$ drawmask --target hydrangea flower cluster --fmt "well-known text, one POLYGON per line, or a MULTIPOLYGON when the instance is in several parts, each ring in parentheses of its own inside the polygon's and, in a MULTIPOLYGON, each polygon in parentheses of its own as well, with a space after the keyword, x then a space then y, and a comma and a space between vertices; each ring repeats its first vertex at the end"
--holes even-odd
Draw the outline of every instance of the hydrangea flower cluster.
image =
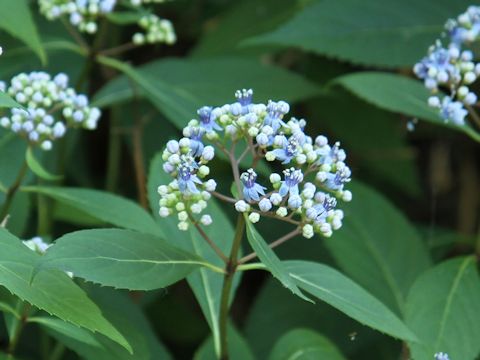
POLYGON ((64 136, 68 127, 76 128, 95 129, 101 113, 98 108, 90 107, 88 99, 85 95, 77 94, 73 88, 68 87, 68 76, 62 73, 58 74, 52 78, 49 74, 42 72, 33 72, 28 74, 22 73, 12 78, 9 86, 4 82, 0 82, 0 91, 6 92, 25 108, 12 108, 9 115, 0 118, 0 125, 26 138, 31 144, 38 145, 44 150, 50 150, 53 145, 53 141, 64 136))
POLYGON ((145 33, 138 32, 134 34, 132 40, 135 45, 142 45, 146 43, 150 44, 159 43, 165 43, 170 45, 176 42, 176 35, 172 23, 168 20, 159 18, 158 16, 151 14, 141 18, 138 23, 139 27, 143 29, 145 33))
MULTIPOLYGON (((48 20, 54 20, 66 15, 70 23, 82 32, 93 34, 97 32, 99 19, 115 11, 121 2, 117 0, 38 0, 41 12, 48 20)), ((170 21, 162 19, 155 15, 150 15, 142 17, 139 21, 138 24, 147 34, 136 33, 133 38, 134 43, 137 45, 148 43, 164 43, 171 44, 176 41, 176 36, 170 21)), ((164 0, 130 0, 128 5, 139 8, 143 5, 164 2, 164 0)))
POLYGON ((477 103, 477 95, 470 90, 469 86, 476 81, 480 74, 480 63, 474 63, 474 53, 467 47, 480 38, 480 6, 470 6, 465 13, 459 15, 457 19, 449 19, 445 26, 448 44, 444 46, 441 41, 437 40, 436 44, 430 47, 428 55, 415 65, 413 70, 417 77, 423 80, 426 88, 430 90, 433 94, 428 101, 429 106, 438 109, 440 115, 446 122, 450 122, 456 125, 464 125, 470 107, 477 103), (447 95, 442 96, 438 95, 440 89, 447 91, 447 95))
MULTIPOLYGON (((211 195, 232 203, 238 212, 246 213, 251 222, 256 223, 262 216, 280 219, 297 225, 305 238, 312 238, 316 232, 327 237, 342 226, 343 211, 336 208, 338 199, 350 202, 352 194, 344 185, 350 181, 351 171, 345 163, 346 154, 338 142, 330 145, 326 136, 319 136, 314 139, 304 133, 306 120, 293 118, 286 121, 285 116, 289 111, 289 105, 284 101, 256 104, 252 103, 253 91, 244 89, 236 92, 236 102, 213 108, 206 106, 198 110, 198 119, 191 120, 183 130, 184 137, 178 141, 170 140, 163 155, 165 171, 174 177, 170 184, 160 186, 160 215, 164 217, 176 214, 179 220, 179 229, 188 229, 188 219, 194 219, 189 213, 198 213, 206 207, 206 203, 211 195), (227 145, 246 144, 245 152, 237 159, 229 158, 238 163, 250 152, 253 159, 252 167, 242 173, 233 171, 237 187, 242 192, 234 199, 216 192, 216 184, 213 179, 205 180, 210 171, 206 163, 214 158, 215 152, 211 145, 205 146, 204 141, 210 141, 218 150, 228 155, 227 145), (256 164, 263 158, 284 170, 263 176, 255 171, 256 164)), ((232 163, 234 169, 238 165, 232 163)), ((212 221, 209 216, 208 223, 212 221)))

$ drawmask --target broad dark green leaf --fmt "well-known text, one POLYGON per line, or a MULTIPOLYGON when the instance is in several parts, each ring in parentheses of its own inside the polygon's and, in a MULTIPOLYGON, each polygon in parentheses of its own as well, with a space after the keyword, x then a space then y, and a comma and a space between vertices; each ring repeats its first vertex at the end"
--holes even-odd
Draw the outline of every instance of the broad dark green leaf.
POLYGON ((197 256, 175 247, 152 235, 118 229, 95 229, 79 231, 67 234, 58 239, 55 243, 41 259, 38 264, 39 269, 54 268, 73 272, 75 276, 100 285, 133 290, 151 290, 168 286, 184 278, 194 270, 202 266, 215 267, 197 256))
POLYGON ((40 260, 41 256, 30 250, 18 239, 0 227, 0 285, 6 288, 21 299, 43 310, 64 320, 92 331, 101 333, 117 342, 130 351, 130 346, 123 336, 105 319, 99 309, 86 295, 83 290, 74 283, 66 274, 53 270, 44 271, 37 275, 33 283, 30 283, 35 263, 40 260))
POLYGON ((307 301, 312 301, 302 293, 288 273, 282 262, 268 245, 260 234, 249 220, 247 216, 245 216, 246 222, 246 232, 248 240, 251 246, 256 253, 258 257, 275 278, 277 279, 294 294, 307 301))
MULTIPOLYGON (((165 239, 174 245, 196 254, 213 264, 220 267, 224 267, 224 263, 194 228, 187 232, 179 231, 177 227, 178 220, 174 217, 162 218, 158 216, 159 204, 158 206, 159 197, 157 189, 160 184, 167 184, 171 181, 171 177, 163 171, 162 164, 161 152, 154 157, 151 164, 148 181, 148 190, 150 205, 160 225, 166 233, 171 235, 165 239)), ((212 330, 216 353, 219 353, 219 329, 218 325, 219 319, 220 297, 223 284, 223 275, 202 268, 189 275, 187 279, 197 299, 209 325, 212 330)), ((225 254, 229 254, 234 234, 234 229, 228 217, 215 200, 211 199, 206 210, 212 217, 213 223, 203 229, 207 234, 225 254)), ((240 281, 241 273, 237 273, 233 283, 232 297, 240 281)))
POLYGON ((234 102, 234 91, 243 88, 252 88, 255 93, 255 101, 266 101, 270 99, 281 99, 291 101, 296 101, 311 97, 319 93, 319 89, 316 85, 301 77, 278 67, 263 65, 253 60, 230 57, 192 60, 174 59, 156 61, 135 69, 110 59, 104 59, 105 64, 116 68, 126 74, 131 79, 130 83, 126 76, 121 76, 115 79, 98 92, 94 98, 94 105, 104 107, 131 99, 134 93, 131 86, 132 80, 136 85, 136 92, 138 96, 146 96, 173 124, 182 129, 196 114, 196 110, 203 105, 220 105, 234 102))
POLYGON ((396 338, 404 340, 417 341, 416 337, 399 318, 380 301, 349 278, 338 271, 326 265, 318 263, 303 261, 285 261, 284 264, 290 275, 296 282, 298 286, 321 300, 326 302, 359 322, 396 338))
POLYGON ((405 300, 409 289, 419 274, 426 270, 432 264, 425 245, 416 230, 400 212, 379 194, 358 182, 348 184, 353 194, 353 199, 350 203, 342 205, 345 213, 344 223, 341 229, 330 239, 325 240, 325 245, 331 253, 341 268, 354 280, 399 314, 404 314, 405 300))
POLYGON ((361 64, 393 67, 412 65, 426 54, 428 47, 439 38, 446 20, 455 16, 466 9, 470 2, 462 1, 437 0, 433 9, 429 0, 406 0, 402 1, 390 0, 366 0, 362 1, 352 0, 325 0, 316 2, 305 9, 291 20, 274 31, 251 39, 246 43, 259 45, 270 44, 297 47, 320 54, 361 64))
MULTIPOLYGON (((230 325, 229 324, 227 332, 229 353, 231 360, 253 360, 255 359, 249 346, 249 345, 245 339, 238 331, 234 326, 230 325)), ((193 359, 196 360, 213 360, 217 359, 215 352, 213 338, 209 337, 201 346, 196 352, 193 359)))
POLYGON ((95 218, 119 227, 156 235, 163 236, 163 232, 157 225, 151 216, 147 212, 134 202, 128 199, 103 191, 91 189, 63 187, 28 186, 21 189, 27 192, 34 192, 51 197, 57 201, 82 212, 95 218))
POLYGON ((269 357, 269 360, 315 360, 319 359, 340 360, 347 360, 330 340, 319 333, 308 329, 294 329, 282 336, 275 344, 269 357))
POLYGON ((32 149, 31 147, 28 147, 26 154, 26 161, 28 166, 32 172, 40 178, 45 179, 43 180, 54 181, 59 180, 63 177, 61 176, 52 174, 44 168, 42 164, 36 159, 32 149))
POLYGON ((129 353, 109 339, 99 334, 95 334, 95 340, 101 346, 91 346, 67 336, 59 332, 49 331, 52 336, 83 358, 90 360, 168 360, 173 359, 165 347, 157 338, 147 319, 139 306, 133 303, 128 294, 120 291, 107 288, 101 288, 93 285, 86 288, 89 295, 102 310, 105 316, 115 327, 119 329, 131 345, 133 350, 133 354, 129 353))
POLYGON ((95 347, 102 348, 102 345, 95 339, 95 334, 84 329, 62 320, 54 317, 44 316, 37 316, 35 317, 30 317, 28 320, 29 323, 35 323, 47 329, 52 330, 70 338, 81 343, 86 345, 95 347))
POLYGON ((244 49, 239 49, 238 44, 243 40, 249 37, 272 30, 283 23, 293 15, 300 6, 300 1, 294 0, 265 0, 261 1, 253 0, 247 0, 245 1, 235 2, 224 14, 220 14, 217 18, 210 20, 213 26, 209 26, 207 30, 200 39, 199 43, 193 51, 193 56, 211 56, 225 54, 239 53, 243 54, 244 49), (249 19, 247 27, 245 19, 249 19))
POLYGON ((33 19, 29 6, 29 2, 26 0, 0 0, 0 29, 3 29, 11 35, 19 39, 30 47, 38 55, 42 62, 46 62, 46 55, 40 40, 39 34, 33 19))
POLYGON ((404 76, 381 72, 358 72, 337 78, 334 82, 340 84, 357 96, 366 101, 381 108, 391 111, 426 120, 435 124, 445 126, 451 129, 461 131, 480 142, 480 135, 468 125, 459 126, 451 123, 447 123, 441 119, 438 111, 428 106, 427 101, 430 94, 420 81, 413 80, 404 76))
POLYGON ((12 108, 16 107, 21 108, 22 106, 20 105, 15 101, 8 95, 5 93, 1 91, 0 92, 0 108, 12 108))
POLYGON ((431 359, 436 352, 447 352, 451 359, 476 359, 480 352, 480 343, 477 338, 480 333, 480 278, 478 274, 476 260, 474 256, 449 260, 438 265, 424 273, 417 279, 408 295, 406 311, 406 321, 409 327, 415 332, 422 343, 410 343, 411 355, 413 359, 431 359))

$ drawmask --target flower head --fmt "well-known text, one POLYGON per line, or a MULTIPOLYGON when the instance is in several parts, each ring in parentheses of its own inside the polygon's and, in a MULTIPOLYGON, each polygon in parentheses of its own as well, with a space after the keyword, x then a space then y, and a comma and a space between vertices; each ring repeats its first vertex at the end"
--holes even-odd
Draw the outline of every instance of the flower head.
POLYGON ((303 175, 301 169, 296 169, 292 167, 283 171, 284 175, 284 180, 279 190, 279 194, 283 197, 288 194, 293 195, 298 195, 299 191, 298 184, 303 181, 303 175))
POLYGON ((243 193, 245 200, 249 202, 256 201, 260 201, 260 197, 265 195, 264 191, 266 188, 256 183, 257 175, 253 169, 248 169, 247 172, 242 173, 240 177, 244 187, 243 189, 243 193))
POLYGON ((206 106, 204 106, 197 111, 197 113, 200 119, 200 126, 207 132, 211 132, 215 130, 219 131, 223 129, 217 124, 213 115, 212 114, 212 107, 206 106))

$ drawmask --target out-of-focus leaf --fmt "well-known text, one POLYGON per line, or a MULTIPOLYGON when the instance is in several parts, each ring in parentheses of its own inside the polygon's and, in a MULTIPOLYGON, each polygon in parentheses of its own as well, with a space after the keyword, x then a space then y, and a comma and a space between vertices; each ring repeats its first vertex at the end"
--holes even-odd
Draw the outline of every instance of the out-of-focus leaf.
POLYGON ((39 34, 33 19, 27 0, 2 0, 0 3, 0 28, 4 30, 13 36, 19 39, 29 46, 38 55, 42 62, 46 62, 46 55, 40 40, 39 34))
POLYGON ((238 49, 238 44, 243 40, 258 34, 270 31, 283 23, 293 15, 297 9, 301 8, 300 1, 294 0, 264 0, 262 1, 252 0, 237 2, 223 14, 209 21, 207 31, 201 38, 199 43, 193 51, 193 56, 211 56, 238 52, 242 53, 242 49, 238 49), (246 19, 248 19, 248 26, 246 26, 246 19))
POLYGON ((269 357, 269 360, 311 360, 318 359, 341 360, 347 360, 330 340, 319 333, 308 329, 294 329, 282 336, 275 344, 269 357))
POLYGON ((38 275, 31 284, 31 277, 33 273, 35 264, 41 256, 30 250, 18 239, 4 229, 0 227, 0 285, 6 288, 21 299, 28 302, 41 309, 64 320, 92 331, 100 332, 120 344, 127 349, 131 350, 130 346, 123 336, 104 318, 100 310, 86 295, 66 274, 53 270, 44 271, 38 275))
POLYGON ((415 282, 410 291, 407 299, 406 314, 406 322, 417 335, 422 343, 410 343, 411 355, 413 359, 431 359, 436 352, 447 352, 451 359, 476 359, 480 352, 480 343, 477 338, 480 331, 480 278, 477 271, 476 260, 473 256, 449 260, 436 266, 422 274, 415 282))
POLYGON ((131 200, 103 191, 91 189, 60 187, 29 186, 21 189, 27 192, 34 192, 51 197, 57 201, 67 205, 76 209, 95 218, 119 227, 156 235, 163 236, 163 232, 157 225, 151 216, 143 209, 131 200))
POLYGON ((8 95, 5 93, 1 91, 0 92, 0 108, 11 108, 15 107, 17 108, 21 108, 22 106, 20 105, 15 101, 8 95))
MULTIPOLYGON (((229 325, 227 330, 228 344, 229 349, 228 352, 232 360, 253 360, 254 357, 248 344, 244 337, 231 325, 229 325)), ((213 360, 217 359, 215 352, 214 345, 212 337, 209 337, 201 346, 196 352, 193 359, 196 360, 213 360)))
MULTIPOLYGON (((170 175, 166 174, 162 167, 163 160, 160 153, 154 157, 151 164, 148 181, 148 190, 150 205, 158 220, 159 224, 169 236, 164 238, 173 245, 180 247, 197 255, 217 266, 224 267, 224 263, 194 228, 187 232, 178 231, 177 218, 159 218, 158 213, 159 207, 158 203, 159 197, 157 189, 160 184, 168 184, 171 180, 170 175)), ((221 292, 223 284, 223 275, 201 268, 187 277, 188 282, 196 297, 212 331, 216 352, 218 355, 220 345, 218 324, 221 292)), ((206 210, 212 217, 213 223, 204 229, 207 234, 225 254, 229 254, 234 234, 234 229, 229 219, 214 199, 210 199, 206 210)), ((241 273, 236 274, 232 288, 233 294, 240 281, 241 273)))
POLYGON ((416 337, 396 315, 381 302, 353 281, 338 271, 328 266, 318 263, 303 261, 285 261, 284 263, 290 275, 296 282, 298 286, 321 300, 326 302, 359 322, 399 339, 417 341, 416 337))
POLYGON ((30 169, 34 174, 43 179, 51 181, 55 181, 60 179, 63 177, 61 176, 52 174, 45 169, 42 165, 35 157, 33 153, 33 151, 31 147, 30 146, 27 150, 26 155, 26 161, 30 169))
POLYGON ((68 347, 73 350, 83 358, 90 360, 151 360, 155 359, 168 360, 173 359, 165 347, 157 338, 148 321, 138 305, 134 304, 127 294, 116 290, 94 286, 88 286, 87 289, 89 295, 102 310, 105 316, 115 327, 119 329, 131 345, 133 350, 133 354, 129 353, 106 337, 98 334, 95 335, 95 339, 100 345, 100 347, 90 346, 57 332, 48 332, 53 336, 68 347))
POLYGON ((256 253, 258 257, 275 278, 277 279, 294 294, 307 301, 312 301, 302 293, 288 273, 284 265, 280 260, 272 249, 268 245, 263 238, 255 228, 246 215, 245 216, 247 238, 251 246, 256 253))
POLYGON ((202 266, 213 267, 209 263, 197 256, 175 247, 152 235, 139 233, 128 230, 114 229, 95 229, 79 231, 67 234, 58 239, 38 263, 39 270, 50 268, 56 268, 66 271, 73 272, 75 276, 101 285, 133 290, 151 290, 168 286, 184 278, 192 271, 202 266))
POLYGON ((399 314, 404 314, 405 300, 409 289, 419 274, 426 270, 432 264, 425 245, 413 226, 409 224, 403 215, 385 199, 374 191, 359 182, 348 184, 353 194, 353 200, 343 206, 345 214, 344 223, 341 229, 335 233, 331 239, 326 240, 325 244, 341 268, 354 280, 399 314))
POLYGON ((389 73, 377 72, 359 72, 337 78, 334 82, 340 84, 357 96, 366 101, 381 108, 391 111, 426 120, 435 124, 445 126, 451 129, 463 132, 475 140, 480 141, 480 135, 468 125, 455 125, 448 121, 448 123, 441 119, 438 111, 428 106, 427 101, 430 94, 421 82, 399 75, 389 73))
MULTIPOLYGON (((243 88, 253 88, 255 100, 282 99, 290 101, 296 101, 308 98, 318 94, 320 90, 316 85, 301 77, 278 67, 262 65, 256 61, 247 59, 223 57, 219 58, 191 60, 175 59, 156 61, 135 69, 110 59, 103 59, 104 63, 123 72, 138 86, 137 90, 138 96, 145 96, 174 124, 182 130, 190 119, 196 115, 196 110, 203 105, 218 105, 234 102, 234 91, 243 88)), ((96 106, 106 107, 124 101, 131 99, 134 93, 131 87, 131 82, 124 76, 120 76, 108 84, 96 94, 93 101, 96 106)))
POLYGON ((407 0, 403 1, 389 0, 366 0, 362 1, 350 0, 325 0, 313 3, 288 22, 272 32, 247 40, 246 44, 257 45, 271 44, 297 47, 323 55, 329 56, 361 64, 388 67, 412 65, 426 54, 428 48, 440 35, 446 20, 465 10, 470 3, 464 0, 459 1, 439 0, 435 2, 435 10, 432 10, 431 2, 427 0, 407 0))
POLYGON ((145 13, 133 11, 126 11, 122 12, 113 12, 106 15, 107 19, 113 23, 120 25, 125 25, 134 24, 138 22, 145 14, 145 13))

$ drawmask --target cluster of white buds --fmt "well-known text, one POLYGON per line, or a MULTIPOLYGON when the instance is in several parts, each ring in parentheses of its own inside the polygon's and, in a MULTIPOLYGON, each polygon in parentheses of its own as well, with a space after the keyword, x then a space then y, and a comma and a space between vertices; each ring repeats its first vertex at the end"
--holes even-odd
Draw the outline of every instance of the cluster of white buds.
POLYGON ((170 45, 175 43, 176 39, 176 35, 172 23, 168 20, 159 18, 159 17, 153 14, 151 14, 142 17, 137 24, 144 30, 145 33, 138 32, 134 34, 132 40, 135 45, 151 44, 160 43, 165 43, 170 45))
POLYGON ((426 88, 434 94, 428 100, 429 106, 438 109, 440 115, 444 120, 460 126, 465 124, 465 120, 468 114, 468 108, 477 103, 477 95, 470 90, 469 86, 476 81, 480 74, 480 63, 475 63, 475 56, 471 49, 464 49, 480 39, 480 6, 471 6, 456 19, 449 19, 445 26, 448 43, 444 46, 439 39, 429 50, 428 55, 415 65, 413 69, 418 78, 423 80, 426 88), (448 95, 438 95, 440 90, 445 90, 448 95))
POLYGON ((143 4, 156 4, 165 2, 167 0, 130 0, 131 5, 135 6, 139 6, 143 4))
MULTIPOLYGON (((247 214, 252 223, 258 222, 262 216, 284 219, 299 225, 304 237, 311 238, 316 232, 327 237, 342 226, 343 211, 336 209, 337 198, 349 202, 352 198, 352 193, 343 187, 350 181, 351 171, 345 163, 346 154, 338 142, 330 146, 325 136, 319 136, 314 140, 303 132, 307 121, 294 118, 284 122, 284 116, 289 110, 289 105, 283 101, 276 102, 270 101, 266 104, 252 104, 253 91, 244 89, 236 92, 237 102, 214 108, 206 106, 198 110, 199 119, 190 121, 183 133, 185 137, 173 147, 170 141, 164 154, 164 170, 176 177, 174 190, 178 190, 175 198, 171 198, 170 208, 192 191, 182 191, 178 183, 185 180, 177 164, 183 164, 187 162, 177 155, 171 159, 174 151, 189 155, 187 177, 191 183, 183 186, 184 189, 201 184, 194 175, 201 175, 201 169, 193 159, 201 155, 204 150, 203 140, 209 140, 224 152, 227 143, 238 143, 243 140, 246 146, 244 154, 251 153, 256 164, 260 158, 286 166, 282 174, 272 173, 269 177, 269 190, 265 185, 268 181, 259 181, 259 176, 253 166, 236 178, 237 186, 241 186, 242 192, 234 202, 235 209, 239 212, 247 214), (182 140, 185 141, 184 150, 181 145, 182 140)), ((162 193, 167 194, 168 187, 162 187, 162 193)), ((165 217, 171 213, 160 209, 165 217)), ((226 198, 215 193, 216 197, 226 198)))
POLYGON ((98 27, 97 22, 100 16, 113 12, 118 0, 39 0, 40 11, 47 19, 52 20, 59 18, 63 16, 68 16, 70 23, 81 31, 91 34, 96 33, 98 27))
POLYGON ((68 127, 92 130, 96 128, 101 113, 98 108, 90 107, 88 99, 85 95, 77 94, 74 89, 68 87, 68 76, 61 73, 52 78, 49 74, 42 72, 33 72, 28 74, 22 73, 12 78, 9 86, 4 82, 0 82, 0 91, 4 91, 25 108, 12 108, 9 115, 0 118, 0 125, 24 137, 32 144, 38 145, 44 150, 51 150, 54 140, 64 136, 68 127))
MULTIPOLYGON (((165 217, 175 213, 179 219, 178 228, 181 230, 188 230, 189 224, 194 217, 198 217, 207 207, 207 202, 211 197, 211 192, 216 190, 217 183, 212 179, 206 179, 211 171, 207 164, 214 158, 215 155, 213 146, 205 146, 200 142, 196 142, 195 140, 184 136, 180 141, 172 140, 169 141, 166 148, 163 153, 163 160, 165 161, 163 165, 164 170, 175 178, 167 185, 162 185, 157 188, 161 198, 159 202, 160 208, 159 212, 160 216, 165 217)), ((199 220, 203 225, 210 225, 212 221, 211 215, 203 214, 199 220)))

